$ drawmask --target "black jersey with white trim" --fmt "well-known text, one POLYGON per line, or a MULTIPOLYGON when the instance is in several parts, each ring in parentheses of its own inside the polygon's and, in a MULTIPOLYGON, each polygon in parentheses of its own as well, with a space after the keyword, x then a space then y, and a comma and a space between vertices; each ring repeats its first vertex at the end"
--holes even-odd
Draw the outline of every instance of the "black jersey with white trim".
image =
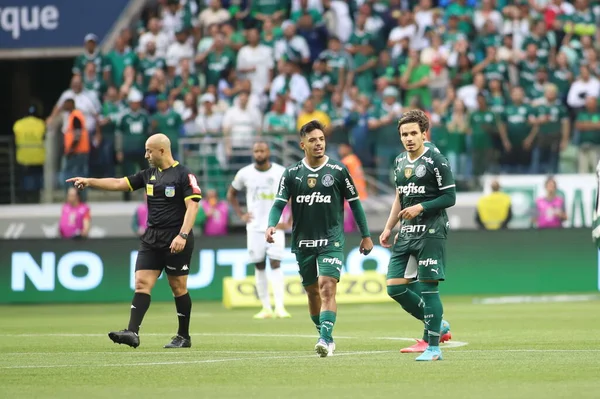
POLYGON ((187 168, 176 161, 171 167, 165 169, 155 168, 146 169, 125 178, 131 191, 144 188, 147 196, 148 210, 148 227, 159 229, 176 229, 181 228, 187 208, 185 202, 188 199, 198 202, 202 197, 196 176, 187 168))

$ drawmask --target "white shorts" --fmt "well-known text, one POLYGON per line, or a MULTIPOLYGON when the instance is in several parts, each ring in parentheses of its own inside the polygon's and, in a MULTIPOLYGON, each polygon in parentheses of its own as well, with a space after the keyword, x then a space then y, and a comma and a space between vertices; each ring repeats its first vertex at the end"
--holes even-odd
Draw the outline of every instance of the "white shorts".
POLYGON ((249 259, 250 263, 256 263, 265 261, 267 257, 272 260, 276 260, 281 261, 285 254, 285 232, 282 230, 277 230, 273 237, 275 241, 272 245, 266 241, 264 232, 250 231, 247 232, 247 247, 249 255, 249 259))

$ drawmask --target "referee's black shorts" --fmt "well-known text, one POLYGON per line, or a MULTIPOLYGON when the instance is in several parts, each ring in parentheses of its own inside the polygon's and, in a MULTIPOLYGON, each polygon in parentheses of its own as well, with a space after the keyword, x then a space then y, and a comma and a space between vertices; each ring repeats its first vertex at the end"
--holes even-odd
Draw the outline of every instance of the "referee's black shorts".
POLYGON ((171 253, 170 246, 172 241, 179 233, 179 229, 174 230, 170 229, 168 230, 152 228, 148 228, 142 237, 140 246, 137 257, 135 270, 157 270, 162 271, 164 269, 167 275, 179 276, 188 275, 194 247, 194 238, 192 233, 190 232, 184 248, 180 253, 171 253))

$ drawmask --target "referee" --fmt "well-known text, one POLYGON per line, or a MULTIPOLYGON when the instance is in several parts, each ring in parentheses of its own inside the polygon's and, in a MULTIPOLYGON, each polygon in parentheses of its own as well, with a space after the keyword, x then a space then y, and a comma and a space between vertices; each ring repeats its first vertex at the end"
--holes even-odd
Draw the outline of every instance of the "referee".
POLYGON ((164 348, 191 348, 189 327, 192 303, 187 289, 187 282, 189 267, 194 245, 192 230, 201 198, 201 192, 195 176, 185 167, 174 160, 171 151, 171 143, 165 134, 154 134, 146 142, 145 158, 149 161, 150 168, 140 171, 134 175, 122 178, 92 178, 74 177, 67 180, 80 189, 88 187, 111 191, 132 191, 145 188, 147 196, 148 210, 148 228, 142 237, 136 262, 135 283, 135 292, 132 302, 128 329, 108 333, 109 337, 113 342, 136 348, 140 343, 138 332, 145 314, 149 307, 151 299, 150 292, 164 269, 174 296, 179 324, 177 335, 164 348))

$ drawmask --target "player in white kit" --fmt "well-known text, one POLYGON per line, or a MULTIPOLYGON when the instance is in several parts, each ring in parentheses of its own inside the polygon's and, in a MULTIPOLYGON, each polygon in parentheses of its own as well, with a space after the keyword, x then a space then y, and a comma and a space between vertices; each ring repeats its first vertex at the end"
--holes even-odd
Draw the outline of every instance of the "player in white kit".
MULTIPOLYGON (((285 230, 291 228, 291 220, 286 220, 285 212, 275 234, 275 242, 271 244, 267 243, 264 238, 268 223, 269 212, 273 204, 280 180, 285 168, 278 164, 270 162, 270 152, 268 144, 263 141, 257 141, 253 147, 253 153, 254 163, 239 170, 231 184, 227 194, 227 198, 236 213, 247 225, 247 246, 249 254, 250 262, 255 264, 255 275, 257 292, 262 304, 262 310, 253 317, 257 319, 276 318, 288 318, 292 316, 284 308, 284 283, 283 272, 280 267, 280 263, 284 255, 285 247, 285 230), (266 260, 268 256, 271 268, 271 282, 275 304, 275 311, 271 307, 266 270, 266 260), (247 213, 243 212, 237 199, 238 192, 246 190, 247 213)), ((291 219, 291 215, 286 218, 291 219)))

